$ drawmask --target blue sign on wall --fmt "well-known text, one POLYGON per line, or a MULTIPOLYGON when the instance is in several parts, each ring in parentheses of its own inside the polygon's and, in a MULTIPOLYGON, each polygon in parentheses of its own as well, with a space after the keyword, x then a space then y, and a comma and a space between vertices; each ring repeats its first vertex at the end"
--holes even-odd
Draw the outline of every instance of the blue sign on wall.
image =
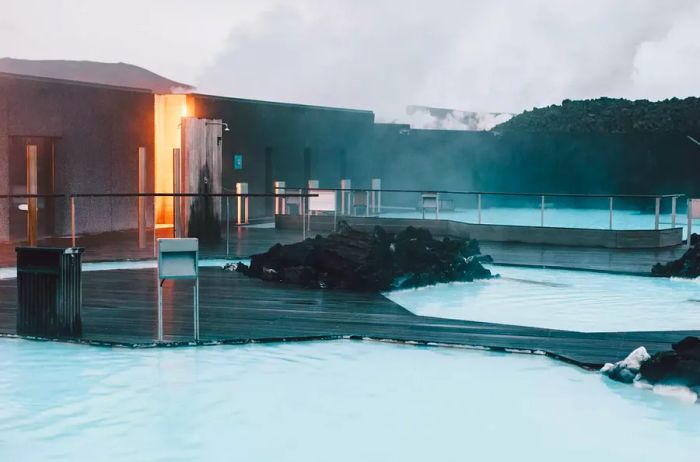
POLYGON ((243 154, 234 154, 234 169, 237 170, 242 170, 243 168, 243 154))

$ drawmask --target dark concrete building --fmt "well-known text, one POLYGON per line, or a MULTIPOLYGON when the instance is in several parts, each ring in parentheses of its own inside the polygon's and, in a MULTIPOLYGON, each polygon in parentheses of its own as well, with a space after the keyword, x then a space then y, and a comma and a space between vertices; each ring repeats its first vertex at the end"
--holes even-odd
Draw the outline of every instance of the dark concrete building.
MULTIPOLYGON (((373 112, 355 110, 257 101, 195 94, 190 94, 188 103, 197 118, 219 119, 231 129, 223 132, 222 172, 224 188, 233 190, 237 182, 247 182, 251 193, 273 192, 273 181, 285 181, 288 187, 304 187, 309 179, 319 180, 321 187, 338 188, 341 179, 347 178, 356 163, 372 161, 366 157, 371 153, 374 118, 373 112)), ((273 215, 273 199, 257 199, 251 203, 251 218, 273 215)))
MULTIPOLYGON (((237 182, 247 182, 251 193, 272 192, 273 181, 285 181, 289 187, 305 185, 308 179, 317 179, 324 187, 337 187, 341 177, 345 176, 351 162, 369 152, 373 134, 373 112, 255 101, 194 94, 159 95, 148 89, 127 88, 55 79, 0 73, 0 194, 27 194, 27 145, 37 146, 37 190, 38 194, 59 193, 133 193, 138 191, 138 150, 146 147, 146 191, 173 192, 173 148, 180 148, 182 124, 189 118, 217 121, 228 129, 221 131, 219 183, 224 191, 234 190, 237 182)), ((77 198, 76 230, 79 235, 137 228, 137 202, 136 198, 77 198)), ((68 235, 70 229, 68 200, 60 198, 38 200, 38 227, 40 236, 68 235)), ((0 203, 0 241, 25 239, 27 230, 26 199, 2 199, 0 203)), ((172 198, 147 200, 147 226, 172 226, 172 198)), ((271 216, 273 201, 261 199, 251 202, 250 217, 271 216)))
MULTIPOLYGON (((152 152, 154 127, 153 96, 149 90, 131 89, 84 83, 6 74, 0 74, 0 194, 23 194, 27 192, 26 145, 37 145, 38 194, 90 192, 117 193, 134 191, 137 186, 137 150, 141 145, 152 152)), ((76 225, 81 233, 95 233, 135 227, 136 214, 135 199, 79 199, 80 214, 76 215, 76 225)), ((63 199, 39 199, 39 235, 66 235, 69 231, 69 204, 63 199)), ((16 240, 26 238, 26 212, 20 208, 26 199, 1 199, 0 204, 0 241, 16 240)), ((153 166, 152 160, 148 168, 152 180, 153 166)))
MULTIPOLYGON (((354 187, 369 187, 371 178, 381 178, 383 189, 430 189, 535 193, 623 194, 700 194, 695 174, 700 168, 699 148, 681 135, 657 133, 627 134, 510 133, 411 129, 408 125, 374 123, 374 113, 366 111, 258 101, 190 93, 157 93, 163 86, 173 85, 173 81, 157 82, 148 90, 0 72, 0 194, 27 194, 27 145, 37 152, 36 175, 37 193, 134 193, 139 191, 139 148, 145 148, 144 191, 169 193, 174 190, 173 149, 186 150, 199 143, 215 150, 197 158, 210 160, 215 192, 235 191, 236 183, 247 183, 249 193, 273 193, 273 181, 285 181, 288 188, 304 187, 309 179, 319 180, 321 188, 337 188, 342 177, 352 179, 354 187), (206 130, 199 134, 186 128, 196 126, 206 130), (192 141, 193 132, 200 141, 192 141)), ((76 198, 76 232, 82 234, 135 229, 137 225, 137 199, 133 197, 76 198)), ((38 200, 38 231, 40 236, 68 235, 70 228, 70 209, 66 198, 38 200)), ((17 241, 27 237, 27 200, 0 198, 0 241, 17 241)), ((170 197, 145 200, 146 226, 174 226, 174 201, 170 197)), ((272 199, 252 199, 249 218, 270 217, 274 212, 272 199)), ((416 194, 385 194, 384 203, 415 207, 416 194)), ((221 218, 221 200, 214 204, 221 218)), ((188 192, 196 192, 191 183, 188 192)))

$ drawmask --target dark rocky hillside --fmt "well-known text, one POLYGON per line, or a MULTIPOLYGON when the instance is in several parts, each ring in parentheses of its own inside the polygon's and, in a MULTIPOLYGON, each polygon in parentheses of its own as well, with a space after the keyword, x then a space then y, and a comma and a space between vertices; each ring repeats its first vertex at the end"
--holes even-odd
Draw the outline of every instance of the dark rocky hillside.
POLYGON ((624 133, 675 133, 694 136, 700 135, 700 98, 691 97, 684 99, 675 98, 657 102, 651 102, 647 100, 638 100, 632 101, 624 99, 603 98, 577 101, 566 100, 560 105, 554 105, 525 112, 493 128, 492 131, 501 132, 554 132, 577 133, 609 133, 613 134, 624 133))

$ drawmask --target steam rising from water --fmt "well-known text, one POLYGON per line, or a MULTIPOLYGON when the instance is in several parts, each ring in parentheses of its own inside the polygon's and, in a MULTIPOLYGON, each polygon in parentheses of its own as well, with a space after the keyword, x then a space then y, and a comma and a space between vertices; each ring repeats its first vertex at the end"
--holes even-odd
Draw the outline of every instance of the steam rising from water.
POLYGON ((508 113, 472 112, 463 111, 448 109, 441 109, 418 106, 408 106, 406 113, 408 117, 408 122, 412 128, 425 129, 452 130, 474 130, 478 131, 489 130, 499 124, 507 121, 511 119, 513 115, 508 113))
POLYGON ((694 27, 700 19, 700 3, 689 0, 662 2, 651 0, 624 2, 562 0, 490 1, 438 0, 430 2, 383 0, 341 0, 334 2, 299 1, 273 4, 268 11, 231 32, 221 52, 196 83, 205 91, 243 97, 373 109, 382 121, 407 121, 405 106, 415 104, 480 112, 514 112, 571 99, 611 96, 656 99, 697 94, 696 82, 700 79, 700 46, 694 27))

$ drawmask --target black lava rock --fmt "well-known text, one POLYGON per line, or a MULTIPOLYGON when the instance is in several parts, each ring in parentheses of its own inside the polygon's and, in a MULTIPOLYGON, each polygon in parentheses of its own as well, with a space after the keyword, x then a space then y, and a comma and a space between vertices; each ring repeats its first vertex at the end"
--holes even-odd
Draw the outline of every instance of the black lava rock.
POLYGON ((491 277, 491 272, 482 266, 482 262, 492 261, 489 256, 481 256, 477 240, 445 238, 441 240, 435 240, 427 229, 409 227, 395 235, 377 226, 372 233, 357 231, 341 221, 338 232, 325 237, 317 236, 298 243, 287 245, 276 244, 265 253, 252 256, 250 267, 240 264, 235 269, 249 276, 271 281, 286 282, 308 287, 377 292, 396 289, 416 287, 451 281, 470 281, 491 277))
POLYGON ((696 278, 700 276, 700 244, 696 243, 690 247, 680 259, 664 264, 658 263, 652 267, 651 273, 655 276, 666 277, 696 278))
POLYGON ((700 338, 691 336, 685 338, 679 342, 672 345, 672 349, 682 358, 700 361, 700 338))
POLYGON ((667 383, 684 385, 690 387, 696 387, 700 386, 700 340, 696 337, 688 337, 677 343, 673 344, 673 351, 668 351, 657 353, 641 365, 640 372, 643 378, 652 383, 667 383))

